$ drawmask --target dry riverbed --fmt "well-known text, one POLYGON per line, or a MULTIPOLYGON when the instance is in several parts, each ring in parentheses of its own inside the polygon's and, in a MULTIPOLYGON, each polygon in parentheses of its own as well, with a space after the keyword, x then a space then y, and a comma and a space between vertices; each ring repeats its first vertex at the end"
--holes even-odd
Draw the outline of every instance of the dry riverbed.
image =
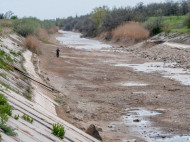
MULTIPOLYGON (((56 43, 56 45, 41 45, 42 55, 39 56, 40 61, 39 66, 41 73, 45 78, 48 83, 64 94, 61 96, 58 95, 57 101, 63 105, 56 108, 56 111, 59 116, 83 130, 86 130, 91 123, 96 125, 104 141, 109 141, 116 142, 132 140, 143 141, 189 141, 189 137, 190 107, 190 96, 189 79, 190 71, 175 67, 180 64, 169 58, 160 57, 157 63, 153 58, 143 57, 143 48, 146 49, 146 54, 156 56, 156 52, 158 56, 162 56, 160 54, 162 47, 167 47, 166 45, 160 45, 156 51, 154 45, 147 49, 148 45, 143 43, 126 49, 121 48, 116 50, 107 48, 103 50, 89 49, 91 50, 69 48, 64 45, 56 43), (55 51, 58 46, 60 49, 60 58, 55 58, 55 51), (67 111, 69 105, 70 111, 67 111)), ((171 50, 173 54, 181 53, 189 54, 189 52, 183 51, 176 48, 168 47, 168 50, 171 50)), ((67 43, 73 46, 83 45, 88 46, 82 43, 82 44, 67 43)))

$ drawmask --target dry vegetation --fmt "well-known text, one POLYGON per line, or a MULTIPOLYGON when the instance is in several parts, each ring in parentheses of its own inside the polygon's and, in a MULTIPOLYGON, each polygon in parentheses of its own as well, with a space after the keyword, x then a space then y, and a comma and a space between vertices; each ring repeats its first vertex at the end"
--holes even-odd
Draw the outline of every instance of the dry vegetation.
POLYGON ((55 26, 53 27, 49 29, 48 28, 48 33, 51 34, 58 32, 59 28, 55 26))
POLYGON ((39 39, 48 40, 49 36, 47 30, 45 29, 41 29, 43 28, 39 29, 38 33, 38 37, 39 39))
POLYGON ((28 49, 37 54, 41 53, 40 52, 39 47, 39 41, 36 36, 30 35, 26 37, 25 41, 25 45, 28 49))
POLYGON ((115 29, 112 32, 114 38, 131 38, 135 40, 140 40, 145 39, 149 37, 149 31, 145 29, 142 25, 136 22, 128 22, 124 24, 119 26, 115 29))

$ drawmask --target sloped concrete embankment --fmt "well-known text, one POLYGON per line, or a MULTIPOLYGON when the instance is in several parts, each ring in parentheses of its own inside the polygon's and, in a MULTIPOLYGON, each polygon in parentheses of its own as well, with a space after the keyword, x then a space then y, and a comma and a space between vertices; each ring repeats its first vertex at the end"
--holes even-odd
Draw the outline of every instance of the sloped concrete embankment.
MULTIPOLYGON (((82 131, 73 126, 68 123, 57 117, 55 109, 55 105, 57 105, 54 100, 50 98, 44 94, 44 90, 39 84, 32 82, 18 73, 13 71, 9 71, 2 69, 0 69, 1 74, 0 79, 1 84, 0 85, 0 93, 4 95, 7 99, 9 103, 13 106, 13 117, 19 113, 20 119, 16 120, 10 116, 8 123, 6 124, 14 128, 17 134, 15 137, 11 137, 1 132, 0 133, 2 136, 2 141, 8 142, 23 141, 28 141, 33 142, 39 141, 43 142, 56 141, 75 141, 92 142, 96 142, 97 140, 88 135, 82 131), (64 125, 66 132, 64 140, 62 140, 52 134, 51 135, 52 124, 57 123, 64 125), (21 118, 24 114, 29 116, 35 120, 32 124, 28 122, 21 118), (28 90, 30 90, 34 93, 30 94, 28 90), (30 97, 33 95, 34 96, 31 100, 30 97)), ((30 75, 30 76, 34 78, 40 82, 43 82, 40 78, 35 72, 34 67, 31 61, 32 53, 29 51, 25 51, 22 56, 19 52, 23 52, 25 49, 16 43, 21 42, 22 38, 15 35, 10 36, 14 37, 14 41, 9 37, 1 37, 1 45, 0 50, 4 51, 14 59, 13 64, 18 67, 23 69, 25 68, 30 75), (15 55, 10 53, 18 53, 18 51, 20 56, 13 56, 15 55), (25 61, 24 66, 22 65, 25 57, 25 61)))

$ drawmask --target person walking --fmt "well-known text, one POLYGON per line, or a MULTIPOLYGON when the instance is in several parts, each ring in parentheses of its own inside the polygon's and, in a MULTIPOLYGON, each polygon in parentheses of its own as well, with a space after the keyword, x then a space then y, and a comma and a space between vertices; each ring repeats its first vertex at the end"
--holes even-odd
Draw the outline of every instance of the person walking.
POLYGON ((59 48, 57 48, 56 53, 57 59, 59 56, 59 52, 60 52, 59 48))

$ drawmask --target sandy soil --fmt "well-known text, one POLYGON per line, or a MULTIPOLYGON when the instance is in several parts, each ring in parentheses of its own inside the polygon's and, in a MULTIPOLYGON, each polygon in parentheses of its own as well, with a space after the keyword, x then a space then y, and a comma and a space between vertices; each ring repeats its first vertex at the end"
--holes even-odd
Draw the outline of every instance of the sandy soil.
MULTIPOLYGON (((136 132, 130 133, 130 126, 121 126, 113 130, 109 125, 113 122, 122 122, 121 116, 127 113, 125 109, 141 108, 153 111, 154 110, 158 109, 162 110, 162 113, 156 117, 150 117, 153 127, 158 127, 166 133, 183 134, 189 134, 190 110, 189 112, 190 104, 190 87, 182 85, 178 82, 163 77, 158 73, 150 73, 136 72, 131 68, 114 66, 117 64, 136 64, 154 61, 150 59, 136 56, 137 51, 132 53, 114 52, 89 51, 72 49, 59 45, 56 41, 56 45, 57 46, 41 44, 42 55, 39 56, 40 62, 39 66, 42 74, 46 78, 48 77, 49 83, 64 94, 64 96, 60 96, 64 102, 62 106, 57 107, 57 112, 60 117, 68 121, 78 127, 84 130, 91 124, 95 124, 98 128, 102 128, 100 134, 104 141, 114 142, 132 139, 136 139, 140 141, 144 141, 136 132), (121 85, 122 82, 142 82, 149 85, 147 86, 133 86, 135 87, 121 85), (60 58, 56 58, 55 55, 56 46, 60 47, 60 58), (66 110, 69 105, 71 109, 71 113, 66 113, 66 110)), ((51 40, 55 42, 55 35, 51 40)))

